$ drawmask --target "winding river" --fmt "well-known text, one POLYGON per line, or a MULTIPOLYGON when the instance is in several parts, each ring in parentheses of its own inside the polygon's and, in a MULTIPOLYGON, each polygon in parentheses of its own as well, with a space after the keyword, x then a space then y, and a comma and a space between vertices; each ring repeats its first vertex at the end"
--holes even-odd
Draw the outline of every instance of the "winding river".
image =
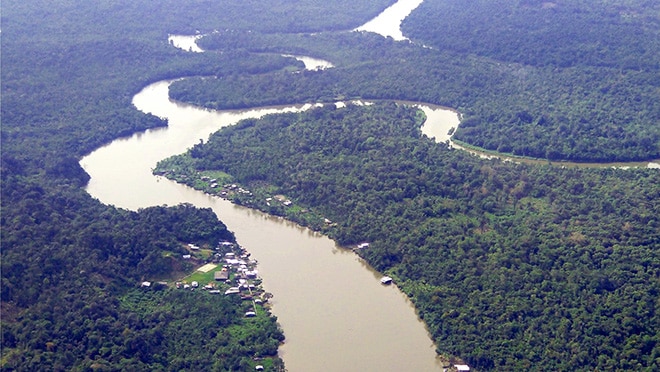
MULTIPOLYGON (((155 205, 174 205, 185 202, 201 207, 210 207, 236 236, 238 241, 259 261, 259 272, 266 290, 274 294, 273 310, 285 333, 286 341, 279 351, 289 371, 328 370, 332 371, 401 370, 429 371, 441 368, 431 339, 407 298, 394 286, 381 286, 378 275, 351 251, 337 247, 330 239, 288 221, 232 204, 225 200, 210 196, 160 177, 153 176, 151 170, 160 159, 182 152, 221 127, 234 124, 241 119, 279 112, 303 110, 311 106, 270 108, 242 111, 210 111, 172 101, 168 96, 169 80, 146 86, 132 101, 138 109, 169 119, 169 127, 151 130, 112 142, 82 159, 81 165, 92 176, 86 190, 104 203, 134 210, 155 205)), ((432 113, 439 110, 425 109, 432 113)))
MULTIPOLYGON (((167 94, 171 81, 161 81, 146 87, 134 97, 133 104, 141 111, 168 119, 169 127, 150 130, 117 140, 96 150, 81 160, 81 165, 91 177, 86 191, 104 203, 133 210, 156 205, 173 205, 184 203, 211 208, 236 236, 238 241, 259 261, 259 272, 266 290, 274 294, 272 309, 284 331, 286 339, 279 351, 289 371, 430 371, 443 369, 428 332, 409 301, 395 286, 380 285, 380 276, 351 251, 340 248, 327 238, 288 221, 245 208, 153 175, 151 171, 159 160, 183 152, 215 131, 243 119, 274 113, 307 110, 311 105, 263 108, 239 111, 213 111, 172 101, 167 94)), ((420 104, 427 117, 422 133, 441 142, 447 141, 449 129, 458 125, 458 115, 450 110, 420 104)), ((399 26, 401 20, 419 4, 422 0, 402 0, 398 15, 377 19, 356 30, 389 30, 381 33, 401 40, 399 26), (379 22, 390 25, 383 28, 379 22)), ((185 37, 170 35, 169 40, 174 45, 193 52, 202 52, 195 43, 196 36, 185 37)), ((331 67, 328 62, 297 56, 310 69, 331 67)))
MULTIPOLYGON (((394 286, 380 285, 380 276, 351 251, 338 247, 328 238, 285 220, 232 204, 152 174, 152 169, 159 160, 180 153, 224 126, 231 125, 242 119, 273 113, 307 110, 311 105, 263 108, 240 111, 212 111, 172 101, 168 96, 169 81, 161 81, 146 87, 134 97, 133 104, 141 111, 168 119, 169 127, 150 130, 117 140, 96 150, 81 160, 81 165, 91 177, 86 191, 104 203, 133 210, 156 205, 173 205, 184 203, 211 208, 236 236, 239 243, 259 261, 259 274, 263 279, 264 288, 275 295, 272 310, 287 337, 279 352, 289 371, 364 371, 368 370, 391 371, 434 371, 442 368, 427 330, 407 298, 394 286)), ((423 106, 428 118, 424 132, 440 141, 448 140, 447 131, 458 124, 458 114, 445 109, 423 106)), ((169 36, 170 43, 187 50, 201 52, 194 42, 195 37, 169 36)), ((325 61, 299 57, 311 69, 330 67, 325 61)))

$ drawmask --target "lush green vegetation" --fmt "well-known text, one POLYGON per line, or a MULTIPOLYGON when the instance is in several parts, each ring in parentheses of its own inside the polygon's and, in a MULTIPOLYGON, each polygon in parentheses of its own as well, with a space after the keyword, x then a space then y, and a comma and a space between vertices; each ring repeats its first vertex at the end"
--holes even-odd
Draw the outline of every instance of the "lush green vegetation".
MULTIPOLYGON (((256 1, 222 2, 206 0, 126 1, 20 1, 2 1, 1 140, 1 287, 2 355, 0 369, 23 371, 46 370, 254 370, 254 357, 273 356, 283 336, 266 312, 249 321, 242 318, 242 303, 196 292, 135 290, 140 281, 179 277, 193 268, 180 259, 186 243, 213 246, 219 240, 235 240, 212 212, 185 205, 171 208, 157 207, 131 212, 100 204, 80 188, 90 179, 77 162, 81 156, 109 141, 144 129, 167 125, 162 119, 138 112, 131 104, 132 96, 144 86, 158 80, 195 75, 254 73, 294 68, 299 64, 277 55, 254 56, 242 51, 219 54, 189 54, 167 45, 167 33, 192 33, 230 26, 236 29, 314 31, 355 27, 390 4, 390 0, 350 3, 346 1, 333 2, 339 7, 330 13, 322 1, 256 1), (282 24, 285 13, 291 22, 282 24)), ((275 357, 260 361, 269 371, 281 369, 281 361, 275 357)))
MULTIPOLYGON (((476 368, 486 370, 516 370, 532 368, 543 370, 652 370, 660 368, 660 342, 658 306, 660 266, 660 174, 655 170, 589 170, 534 167, 481 160, 460 151, 450 150, 421 136, 419 112, 390 102, 371 106, 336 109, 332 106, 303 113, 268 116, 261 120, 248 120, 214 134, 208 143, 196 145, 185 154, 163 163, 163 169, 177 163, 186 172, 221 170, 258 195, 262 189, 271 195, 285 194, 294 204, 279 207, 285 215, 322 230, 345 245, 371 241, 369 248, 358 251, 376 268, 394 277, 399 286, 411 297, 441 350, 460 356, 476 368), (327 218, 335 223, 329 227, 322 219, 327 218), (316 219, 307 218, 309 213, 318 213, 316 219)), ((255 197, 252 205, 270 210, 261 197, 255 197)))
POLYGON ((458 0, 428 0, 421 4, 419 10, 406 19, 402 27, 404 31, 427 44, 438 48, 485 56, 501 61, 520 63, 527 65, 560 67, 583 66, 611 67, 623 70, 656 71, 660 68, 660 31, 658 27, 660 6, 657 2, 645 0, 634 0, 618 2, 607 0, 586 0, 564 1, 526 0, 521 1, 499 0, 475 0, 467 2, 458 0))
POLYGON ((660 6, 657 2, 642 0, 619 2, 603 0, 555 1, 528 0, 522 1, 495 0, 458 1, 454 0, 430 0, 424 2, 416 12, 404 22, 402 28, 422 43, 444 50, 477 55, 517 66, 520 83, 519 88, 532 94, 517 98, 514 110, 504 110, 498 105, 491 111, 479 113, 457 132, 457 138, 488 149, 526 155, 530 152, 519 144, 530 138, 533 156, 579 160, 622 160, 660 157, 660 139, 659 135, 660 111, 657 98, 660 92, 660 6), (611 151, 594 155, 588 147, 610 147, 611 151), (532 75, 541 70, 552 78, 539 80, 532 75), (631 146, 640 150, 632 157, 624 155, 631 146), (539 96, 539 85, 555 85, 539 96), (548 144, 543 151, 537 142, 548 144))
POLYGON ((327 101, 344 98, 398 99, 415 100, 457 108, 465 117, 455 137, 472 145, 505 153, 554 160, 590 161, 622 161, 660 159, 660 83, 658 71, 660 28, 657 13, 640 5, 641 16, 623 20, 606 17, 595 9, 588 19, 600 17, 601 21, 593 23, 573 18, 583 15, 573 5, 561 13, 561 21, 554 22, 553 11, 522 7, 524 11, 516 12, 518 2, 507 1, 493 2, 439 2, 425 1, 421 10, 413 13, 413 19, 424 17, 412 26, 413 36, 438 49, 426 49, 414 44, 398 43, 372 35, 347 34, 297 35, 265 35, 253 32, 223 31, 204 38, 200 43, 209 50, 249 50, 255 52, 283 52, 312 55, 332 61, 338 68, 298 74, 273 73, 254 76, 225 76, 215 79, 181 81, 173 85, 171 93, 174 98, 212 108, 235 108, 266 104, 299 103, 303 101, 327 101), (458 26, 450 39, 445 37, 445 23, 434 21, 438 17, 444 20, 460 10, 463 18, 474 17, 477 24, 489 25, 492 6, 511 13, 501 27, 525 34, 526 43, 536 43, 534 50, 512 43, 505 45, 510 34, 504 31, 488 37, 475 36, 458 26), (591 32, 584 34, 577 40, 589 39, 590 44, 570 42, 570 35, 553 41, 555 25, 539 34, 526 32, 528 28, 541 27, 548 23, 536 21, 541 16, 546 17, 567 32, 580 33, 587 23, 591 32), (496 51, 518 53, 514 56, 468 48, 474 40, 496 51), (571 58, 570 63, 553 63, 553 53, 571 58), (442 6, 431 7, 436 3, 452 3, 455 9, 445 14, 442 6), (617 39, 606 36, 620 28, 622 33, 617 39), (592 60, 598 56, 607 56, 603 63, 592 60), (524 59, 532 56, 546 63, 524 59), (529 12, 542 12, 540 16, 529 16, 529 12), (431 21, 438 27, 425 27, 431 21), (635 30, 643 29, 641 39, 635 30))
POLYGON ((185 205, 171 208, 155 207, 133 212, 106 207, 79 195, 77 191, 61 188, 50 190, 28 184, 16 184, 16 179, 3 179, 2 328, 3 370, 64 370, 93 368, 104 370, 204 369, 227 370, 245 369, 254 364, 253 357, 274 356, 282 336, 272 319, 262 319, 258 324, 243 319, 243 306, 240 301, 211 296, 205 293, 165 289, 152 293, 145 289, 135 289, 141 281, 166 279, 181 276, 194 268, 181 258, 188 243, 214 247, 218 241, 234 241, 233 234, 224 227, 210 210, 201 210, 185 205), (231 337, 228 327, 241 328, 250 335, 248 339, 231 337), (12 199, 16 205, 7 204, 12 199))
MULTIPOLYGON (((6 0, 2 4, 1 72, 1 273, 2 368, 9 370, 223 370, 254 369, 254 356, 271 356, 282 337, 271 317, 242 320, 243 303, 197 292, 135 289, 139 281, 177 276, 192 269, 179 259, 185 243, 210 244, 234 238, 210 211, 185 206, 148 208, 133 213, 100 204, 80 189, 89 179, 77 162, 80 157, 112 139, 167 123, 133 109, 130 98, 149 82, 183 76, 215 76, 219 79, 189 80, 173 86, 173 95, 214 108, 357 97, 418 100, 454 107, 466 115, 456 137, 485 148, 552 159, 597 160, 634 160, 660 157, 657 3, 631 0, 611 12, 613 2, 559 4, 550 23, 528 24, 549 17, 537 2, 498 2, 495 11, 485 2, 426 1, 406 28, 418 39, 443 51, 356 33, 286 34, 281 33, 352 29, 371 17, 393 1, 331 2, 320 1, 104 0, 84 1, 6 0), (448 30, 432 27, 426 17, 442 17, 448 10, 458 21, 453 30, 474 24, 464 16, 468 10, 478 25, 489 25, 488 14, 498 15, 497 32, 458 33, 449 40, 437 37, 448 30), (167 45, 166 34, 222 30, 202 42, 221 53, 190 54, 167 45), (337 69, 289 74, 301 64, 278 53, 310 55, 331 60, 337 69), (536 31, 510 42, 507 31, 521 21, 536 31)), ((586 171, 514 166, 479 161, 419 139, 417 113, 391 104, 368 109, 318 110, 307 115, 274 117, 227 131, 245 151, 245 159, 226 157, 213 161, 214 145, 196 147, 192 167, 220 168, 259 195, 282 195, 294 204, 253 205, 323 229, 342 242, 373 241, 363 254, 374 266, 393 275, 418 306, 442 351, 462 356, 481 369, 658 369, 658 347, 658 175, 649 171, 586 171), (281 143, 261 142, 272 126, 305 131, 280 133, 281 143), (252 160, 270 155, 278 170, 252 160), (320 224, 326 216, 338 225, 320 224)), ((278 370, 282 362, 275 358, 262 361, 268 369, 278 370)))

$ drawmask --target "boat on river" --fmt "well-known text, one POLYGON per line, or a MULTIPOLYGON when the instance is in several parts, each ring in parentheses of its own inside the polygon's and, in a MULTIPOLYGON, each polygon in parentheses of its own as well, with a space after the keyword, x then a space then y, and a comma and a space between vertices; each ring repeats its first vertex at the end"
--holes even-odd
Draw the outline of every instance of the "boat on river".
POLYGON ((388 285, 392 283, 393 279, 391 277, 387 276, 383 276, 380 280, 381 284, 386 285, 388 285))

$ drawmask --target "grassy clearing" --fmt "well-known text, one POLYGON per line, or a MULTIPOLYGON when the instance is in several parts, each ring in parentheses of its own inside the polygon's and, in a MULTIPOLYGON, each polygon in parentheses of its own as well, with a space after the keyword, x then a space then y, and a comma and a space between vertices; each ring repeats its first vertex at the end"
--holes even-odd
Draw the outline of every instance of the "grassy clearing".
POLYGON ((181 281, 186 283, 190 283, 196 280, 201 286, 205 285, 209 283, 214 283, 212 284, 221 283, 214 280, 214 273, 221 270, 223 268, 219 265, 217 268, 208 272, 204 272, 196 271, 188 276, 183 278, 181 281))

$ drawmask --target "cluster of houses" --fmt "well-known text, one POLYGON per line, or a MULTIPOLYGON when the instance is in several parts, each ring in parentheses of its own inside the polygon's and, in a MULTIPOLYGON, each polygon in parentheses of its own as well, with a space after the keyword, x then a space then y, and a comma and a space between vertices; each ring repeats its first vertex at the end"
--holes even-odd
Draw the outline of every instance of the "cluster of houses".
MULTIPOLYGON (((178 281, 174 284, 177 289, 195 290, 200 289, 212 294, 223 294, 229 296, 239 296, 242 300, 251 301, 250 310, 245 312, 245 317, 255 317, 257 310, 257 305, 262 305, 268 301, 272 295, 264 292, 260 286, 261 280, 258 276, 257 261, 250 258, 250 254, 241 247, 232 242, 221 241, 216 248, 216 253, 206 260, 206 263, 197 269, 198 272, 213 273, 213 279, 208 283, 178 281)), ((182 255, 182 259, 191 260, 199 257, 200 247, 193 244, 187 244, 188 253, 182 255)), ((151 288, 155 284, 145 280, 139 285, 144 288, 151 288)), ((158 282, 159 285, 168 286, 167 282, 158 282)))
MULTIPOLYGON (((234 184, 225 184, 222 188, 217 194, 222 197, 228 197, 231 193, 236 193, 247 196, 253 196, 252 192, 248 190, 234 184)), ((213 178, 207 182, 210 182, 209 188, 213 189, 217 189, 218 185, 213 178)))
MULTIPOLYGON (((208 186, 204 191, 208 193, 220 196, 224 198, 228 198, 232 194, 239 194, 249 196, 253 196, 252 192, 239 186, 235 184, 224 184, 221 188, 219 182, 218 184, 218 179, 207 176, 201 176, 199 179, 207 184, 208 186)), ((175 171, 171 170, 172 171, 166 171, 160 172, 157 174, 169 177, 174 177, 175 171)), ((185 176, 182 178, 188 182, 185 183, 188 183, 189 178, 185 176)))
MULTIPOLYGON (((198 288, 205 290, 210 294, 236 295, 242 299, 252 301, 251 310, 245 312, 245 317, 252 317, 256 316, 257 306, 267 302, 271 295, 264 292, 259 285, 261 280, 258 276, 257 265, 257 261, 250 258, 250 254, 242 248, 231 242, 220 242, 216 250, 220 251, 212 256, 209 262, 197 269, 197 271, 206 272, 213 272, 213 281, 206 284, 195 281, 189 283, 177 282, 176 287, 182 289, 187 289, 194 290, 198 288), (229 288, 225 288, 228 284, 229 288)), ((197 247, 189 244, 188 247, 193 252, 200 249, 197 247)))
MULTIPOLYGON (((219 186, 218 180, 205 176, 201 176, 200 180, 207 183, 209 185, 206 191, 209 193, 217 195, 224 198, 228 198, 232 195, 237 194, 250 197, 254 196, 252 192, 236 184, 224 184, 218 192, 217 190, 219 186)), ((278 203, 286 207, 290 206, 294 203, 289 199, 282 195, 275 195, 275 196, 266 198, 265 201, 267 206, 271 206, 271 203, 278 203)))
POLYGON ((292 205, 292 201, 286 198, 285 196, 281 195, 275 195, 273 198, 269 197, 265 199, 268 206, 271 206, 272 201, 273 202, 278 202, 282 205, 284 206, 288 206, 292 205))
MULTIPOLYGON (((249 190, 236 184, 220 184, 217 178, 212 178, 208 176, 199 176, 199 179, 207 185, 201 189, 206 193, 224 198, 225 199, 231 199, 235 195, 251 197, 255 195, 249 190)), ((191 186, 195 186, 194 177, 190 177, 184 174, 178 176, 175 170, 157 171, 155 174, 185 183, 191 186)), ((277 202, 286 207, 290 206, 294 203, 289 199, 282 195, 274 195, 276 196, 266 198, 265 202, 267 206, 271 206, 271 203, 277 202)))

